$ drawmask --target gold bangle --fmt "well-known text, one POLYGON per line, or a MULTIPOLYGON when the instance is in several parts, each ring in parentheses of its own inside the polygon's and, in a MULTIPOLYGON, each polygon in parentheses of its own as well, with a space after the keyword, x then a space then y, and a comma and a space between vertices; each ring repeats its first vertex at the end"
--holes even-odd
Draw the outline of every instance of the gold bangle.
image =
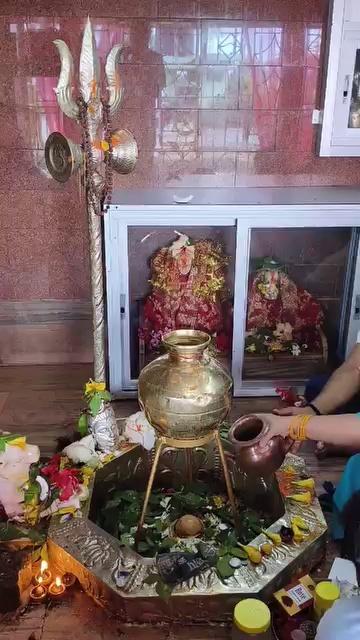
POLYGON ((307 427, 309 420, 310 422, 311 416, 309 415, 298 415, 294 416, 289 425, 289 437, 293 440, 299 441, 303 441, 307 439, 307 427))

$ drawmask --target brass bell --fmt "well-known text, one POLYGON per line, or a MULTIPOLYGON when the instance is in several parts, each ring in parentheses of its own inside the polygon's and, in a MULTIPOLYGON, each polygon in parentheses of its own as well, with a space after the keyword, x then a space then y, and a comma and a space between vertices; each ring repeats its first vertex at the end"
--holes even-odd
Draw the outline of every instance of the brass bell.
POLYGON ((80 145, 74 143, 59 132, 52 132, 46 140, 45 149, 45 158, 47 169, 52 177, 59 182, 65 183, 71 176, 83 163, 83 152, 80 145))
POLYGON ((112 143, 112 156, 111 165, 116 172, 120 174, 127 174, 132 172, 136 164, 138 157, 138 147, 134 136, 127 129, 116 129, 111 133, 112 143))

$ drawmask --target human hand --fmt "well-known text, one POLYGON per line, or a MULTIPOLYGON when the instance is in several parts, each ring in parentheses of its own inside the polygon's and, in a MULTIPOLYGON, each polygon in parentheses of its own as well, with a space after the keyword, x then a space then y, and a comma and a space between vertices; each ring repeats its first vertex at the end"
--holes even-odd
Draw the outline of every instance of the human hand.
POLYGON ((274 409, 273 411, 274 415, 281 416, 307 415, 315 415, 315 413, 313 409, 309 406, 302 407, 292 406, 288 406, 290 407, 286 407, 279 409, 274 409))
POLYGON ((275 436, 280 436, 287 439, 289 428, 289 421, 288 417, 271 414, 256 414, 256 417, 262 421, 265 428, 265 433, 259 444, 261 449, 266 449, 268 442, 275 436))

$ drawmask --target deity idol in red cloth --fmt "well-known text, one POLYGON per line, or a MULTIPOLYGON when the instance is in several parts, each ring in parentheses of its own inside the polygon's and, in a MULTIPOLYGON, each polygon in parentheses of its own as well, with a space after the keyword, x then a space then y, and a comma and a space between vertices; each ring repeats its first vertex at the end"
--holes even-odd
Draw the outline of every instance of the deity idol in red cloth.
POLYGON ((143 325, 140 330, 140 336, 151 349, 157 349, 163 336, 170 331, 182 328, 190 328, 205 331, 214 336, 217 349, 228 351, 231 331, 231 314, 228 309, 229 305, 226 300, 225 269, 228 261, 220 245, 210 240, 200 240, 193 243, 188 236, 176 232, 179 238, 170 247, 162 247, 151 260, 151 283, 153 290, 145 301, 143 312, 143 325))
POLYGON ((252 275, 249 287, 247 319, 247 326, 246 351, 256 353, 272 353, 278 351, 289 351, 295 356, 300 355, 304 350, 321 351, 322 346, 320 332, 324 317, 320 305, 309 292, 295 284, 289 277, 278 263, 270 259, 265 259, 261 268, 252 275))

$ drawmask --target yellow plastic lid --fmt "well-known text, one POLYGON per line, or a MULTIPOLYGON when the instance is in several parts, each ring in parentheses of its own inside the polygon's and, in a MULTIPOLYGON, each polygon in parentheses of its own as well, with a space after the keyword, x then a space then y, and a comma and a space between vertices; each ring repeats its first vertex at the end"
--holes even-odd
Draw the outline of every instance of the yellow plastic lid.
POLYGON ((340 596, 340 591, 339 586, 329 581, 324 581, 317 584, 315 590, 315 598, 317 603, 321 606, 326 608, 331 606, 340 596))
POLYGON ((241 631, 250 634, 264 633, 269 629, 271 621, 271 616, 269 608, 266 604, 259 600, 250 598, 241 601, 235 606, 233 619, 236 627, 241 631))

